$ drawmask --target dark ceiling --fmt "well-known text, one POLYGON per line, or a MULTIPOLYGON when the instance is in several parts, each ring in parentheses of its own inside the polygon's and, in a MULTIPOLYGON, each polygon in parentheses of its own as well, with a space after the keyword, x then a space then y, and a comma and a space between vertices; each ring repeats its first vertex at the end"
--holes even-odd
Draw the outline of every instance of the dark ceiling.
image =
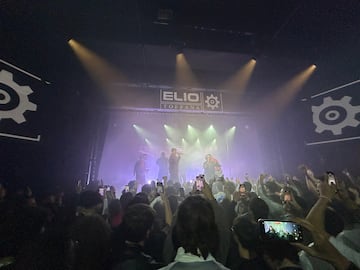
POLYGON ((160 0, 153 1, 147 0, 69 0, 55 1, 39 0, 35 1, 23 0, 1 0, 0 5, 1 10, 0 19, 2 32, 11 36, 13 41, 21 37, 26 40, 26 36, 63 38, 80 37, 105 40, 163 45, 172 45, 214 50, 244 52, 256 54, 270 53, 286 55, 299 54, 311 57, 319 53, 335 50, 343 44, 354 44, 354 49, 360 46, 360 0, 319 0, 315 1, 283 0, 160 0))

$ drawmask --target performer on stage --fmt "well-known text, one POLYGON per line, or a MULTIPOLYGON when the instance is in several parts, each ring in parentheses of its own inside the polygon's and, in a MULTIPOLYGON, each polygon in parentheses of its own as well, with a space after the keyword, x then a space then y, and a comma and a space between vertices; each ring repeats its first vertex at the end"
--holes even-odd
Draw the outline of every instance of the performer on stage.
POLYGON ((205 161, 203 164, 205 178, 207 181, 214 180, 217 178, 215 177, 220 177, 222 174, 221 166, 218 160, 214 158, 211 154, 207 154, 205 157, 205 161))
POLYGON ((175 182, 179 182, 179 169, 180 153, 178 153, 176 148, 172 148, 171 151, 171 153, 169 159, 169 180, 175 182))
POLYGON ((139 186, 139 184, 143 185, 146 184, 146 174, 147 170, 146 163, 146 158, 147 158, 146 154, 142 154, 139 159, 135 164, 134 169, 134 174, 136 178, 136 181, 139 186))
POLYGON ((169 159, 166 157, 165 152, 162 152, 160 157, 157 159, 156 164, 157 164, 159 168, 158 175, 158 180, 161 181, 161 180, 165 175, 167 178, 169 171, 169 159))

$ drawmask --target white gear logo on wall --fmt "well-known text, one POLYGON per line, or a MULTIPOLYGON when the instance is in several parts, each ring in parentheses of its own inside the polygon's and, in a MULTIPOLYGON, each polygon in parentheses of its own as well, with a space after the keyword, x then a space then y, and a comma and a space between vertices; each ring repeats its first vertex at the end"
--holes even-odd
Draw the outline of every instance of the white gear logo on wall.
POLYGON ((360 106, 351 106, 350 102, 352 98, 348 96, 344 96, 341 100, 334 100, 330 97, 323 98, 323 103, 319 106, 312 106, 313 118, 313 122, 316 126, 315 132, 320 133, 327 130, 330 131, 335 135, 342 135, 342 129, 349 126, 352 127, 357 127, 360 123, 355 117, 357 113, 360 113, 360 106), (328 109, 324 116, 325 120, 329 123, 326 123, 320 119, 320 114, 328 109), (341 111, 345 111, 346 115, 342 121, 341 119, 341 111))
POLYGON ((0 88, 0 119, 12 119, 18 124, 22 123, 26 121, 24 114, 27 111, 37 111, 37 105, 29 101, 28 96, 33 93, 32 89, 28 86, 21 86, 17 84, 17 83, 13 81, 13 74, 4 70, 0 70, 0 83, 1 83, 9 87, 17 94, 19 101, 18 106, 10 110, 1 110, 1 105, 7 104, 11 101, 11 97, 8 92, 0 88))
POLYGON ((214 109, 219 108, 220 102, 218 99, 218 97, 213 95, 212 93, 210 96, 206 96, 206 101, 205 99, 206 106, 212 110, 216 110, 214 109))

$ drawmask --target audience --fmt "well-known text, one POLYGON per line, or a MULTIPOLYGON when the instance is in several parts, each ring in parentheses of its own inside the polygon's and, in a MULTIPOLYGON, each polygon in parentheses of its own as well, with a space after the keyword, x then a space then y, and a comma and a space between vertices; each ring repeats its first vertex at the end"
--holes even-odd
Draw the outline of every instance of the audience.
POLYGON ((307 166, 301 166, 302 177, 293 177, 286 175, 278 179, 267 175, 260 175, 258 180, 252 179, 247 175, 243 181, 221 177, 204 182, 201 190, 193 183, 167 182, 165 177, 163 191, 157 191, 155 181, 138 188, 136 181, 129 181, 120 197, 116 199, 116 188, 93 182, 86 187, 77 186, 73 193, 65 193, 61 191, 44 190, 37 194, 26 185, 13 187, 5 182, 0 183, 0 270, 19 269, 74 269, 78 270, 161 269, 301 269, 309 270, 326 269, 360 269, 360 187, 358 179, 345 170, 337 176, 335 184, 330 182, 327 175, 316 176, 307 166), (276 220, 290 220, 302 226, 304 232, 302 242, 291 242, 283 240, 265 240, 257 220, 269 218, 276 220))

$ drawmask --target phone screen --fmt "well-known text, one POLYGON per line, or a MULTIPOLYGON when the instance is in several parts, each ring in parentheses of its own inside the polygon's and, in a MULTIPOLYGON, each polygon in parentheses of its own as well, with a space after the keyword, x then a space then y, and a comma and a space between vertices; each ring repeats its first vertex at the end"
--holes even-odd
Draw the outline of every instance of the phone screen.
POLYGON ((332 172, 329 172, 327 173, 328 177, 328 184, 331 185, 333 184, 336 185, 336 181, 335 176, 332 172))
POLYGON ((268 220, 259 220, 260 230, 260 235, 263 240, 275 240, 280 241, 297 242, 302 241, 303 237, 302 228, 300 225, 290 221, 268 220))
POLYGON ((196 179, 196 189, 200 191, 202 191, 202 190, 204 186, 203 180, 198 179, 197 181, 196 179))
POLYGON ((129 192, 129 190, 130 190, 128 185, 126 185, 125 188, 125 192, 129 192))

